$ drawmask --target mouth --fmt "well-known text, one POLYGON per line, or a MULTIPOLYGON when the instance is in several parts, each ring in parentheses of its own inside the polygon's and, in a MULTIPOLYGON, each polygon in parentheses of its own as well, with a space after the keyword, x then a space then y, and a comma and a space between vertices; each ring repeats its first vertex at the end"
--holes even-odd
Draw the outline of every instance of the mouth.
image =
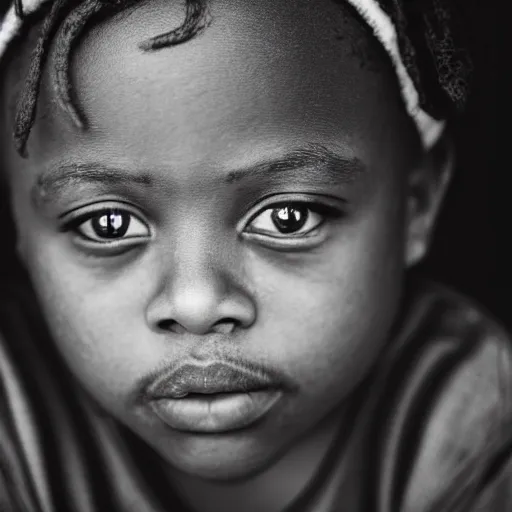
POLYGON ((220 434, 242 429, 254 424, 273 408, 282 395, 280 391, 274 390, 260 390, 242 393, 194 394, 180 399, 161 399, 150 402, 151 409, 163 422, 173 429, 184 432, 210 434, 220 434))
POLYGON ((186 363, 173 367, 155 380, 149 387, 147 393, 152 399, 170 398, 175 399, 181 399, 191 395, 202 395, 236 393, 241 393, 273 387, 279 387, 282 383, 282 379, 270 372, 251 365, 227 362, 214 362, 206 365, 200 365, 192 363, 186 363))
POLYGON ((203 365, 188 363, 177 365, 156 378, 144 393, 151 411, 166 424, 175 430, 199 433, 218 433, 227 432, 247 427, 262 419, 277 403, 283 395, 284 380, 281 376, 255 365, 221 361, 203 365))

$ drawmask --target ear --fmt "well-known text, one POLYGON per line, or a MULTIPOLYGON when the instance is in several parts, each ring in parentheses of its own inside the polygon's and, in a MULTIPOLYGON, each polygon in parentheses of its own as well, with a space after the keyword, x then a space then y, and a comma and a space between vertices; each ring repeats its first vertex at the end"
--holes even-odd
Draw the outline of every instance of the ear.
POLYGON ((419 164, 409 174, 407 182, 407 223, 405 257, 406 266, 410 267, 420 262, 427 253, 438 213, 453 173, 454 163, 454 150, 452 141, 445 130, 435 143, 429 149, 425 150, 419 164))

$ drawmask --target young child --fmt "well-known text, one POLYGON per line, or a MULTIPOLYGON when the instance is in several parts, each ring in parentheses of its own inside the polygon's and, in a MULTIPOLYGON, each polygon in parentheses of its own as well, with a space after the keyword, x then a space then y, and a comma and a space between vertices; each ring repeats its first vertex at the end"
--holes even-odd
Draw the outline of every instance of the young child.
POLYGON ((225 512, 509 512, 512 508, 512 358, 508 338, 487 314, 457 294, 438 285, 412 278, 407 270, 424 257, 454 160, 444 121, 466 98, 470 65, 450 28, 453 18, 442 1, 328 0, 146 0, 18 0, 6 10, 0 29, 1 81, 1 170, 16 232, 15 247, 27 278, 3 285, 0 315, 0 511, 18 512, 167 511, 225 512))

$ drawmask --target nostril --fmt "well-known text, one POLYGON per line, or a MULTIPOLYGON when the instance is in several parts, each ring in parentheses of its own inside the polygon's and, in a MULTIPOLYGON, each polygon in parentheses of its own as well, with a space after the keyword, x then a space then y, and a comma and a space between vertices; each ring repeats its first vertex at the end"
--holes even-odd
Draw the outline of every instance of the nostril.
MULTIPOLYGON (((205 328, 202 333, 206 334, 209 332, 213 332, 221 334, 230 334, 238 326, 240 322, 232 318, 225 318, 215 323, 208 328, 205 328)), ((196 332, 196 330, 188 328, 174 320, 163 320, 158 323, 158 328, 163 331, 172 332, 176 334, 183 334, 187 332, 196 332)))
POLYGON ((158 325, 159 329, 167 331, 170 331, 177 334, 183 334, 186 332, 186 328, 179 323, 173 320, 164 320, 166 321, 161 321, 158 325))
POLYGON ((229 334, 237 327, 239 323, 237 320, 231 318, 227 318, 222 320, 215 323, 212 327, 212 331, 222 334, 229 334))

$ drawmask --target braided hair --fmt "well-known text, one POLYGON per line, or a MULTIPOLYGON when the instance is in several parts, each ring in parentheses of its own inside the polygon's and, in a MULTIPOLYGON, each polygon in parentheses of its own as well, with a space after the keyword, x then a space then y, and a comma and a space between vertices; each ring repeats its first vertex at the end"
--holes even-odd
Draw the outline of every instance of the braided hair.
MULTIPOLYGON (((401 60, 417 92, 421 109, 434 119, 445 119, 462 110, 468 99, 473 69, 468 47, 460 1, 467 4, 467 0, 376 0, 381 9, 389 16, 396 30, 401 60)), ((84 31, 86 25, 94 19, 113 15, 136 3, 140 0, 54 0, 49 8, 45 7, 44 20, 30 63, 28 74, 19 102, 15 121, 14 136, 15 147, 20 155, 26 156, 26 144, 35 119, 37 101, 43 70, 50 46, 55 38, 55 64, 52 71, 58 102, 78 127, 85 127, 85 121, 73 101, 72 86, 69 74, 71 56, 74 46, 84 31)), ((188 41, 208 25, 206 0, 185 0, 186 9, 184 22, 177 28, 142 42, 139 48, 148 52, 188 41)), ((18 17, 25 16, 21 0, 15 0, 15 10, 18 17)), ((351 4, 345 0, 331 0, 340 4, 351 4)))
MULTIPOLYGON (((20 155, 26 156, 26 143, 35 120, 37 101, 44 67, 52 42, 55 36, 55 64, 51 71, 55 85, 57 100, 60 106, 70 117, 75 125, 80 128, 85 128, 85 121, 74 102, 70 77, 70 63, 73 49, 88 23, 99 17, 111 16, 136 3, 136 0, 56 0, 44 15, 44 19, 35 48, 32 54, 26 80, 19 99, 14 128, 14 140, 16 149, 20 155)), ((179 27, 141 42, 139 46, 144 51, 151 51, 189 41, 207 25, 207 12, 204 0, 187 0, 185 18, 179 27)), ((16 0, 15 7, 18 16, 24 16, 21 0, 16 0)))
POLYGON ((397 29, 399 44, 405 65, 420 95, 420 104, 435 117, 446 116, 463 110, 469 96, 473 72, 473 65, 469 50, 469 35, 464 24, 464 11, 458 5, 457 0, 435 0, 421 1, 391 0, 383 3, 383 7, 392 18, 397 29))

